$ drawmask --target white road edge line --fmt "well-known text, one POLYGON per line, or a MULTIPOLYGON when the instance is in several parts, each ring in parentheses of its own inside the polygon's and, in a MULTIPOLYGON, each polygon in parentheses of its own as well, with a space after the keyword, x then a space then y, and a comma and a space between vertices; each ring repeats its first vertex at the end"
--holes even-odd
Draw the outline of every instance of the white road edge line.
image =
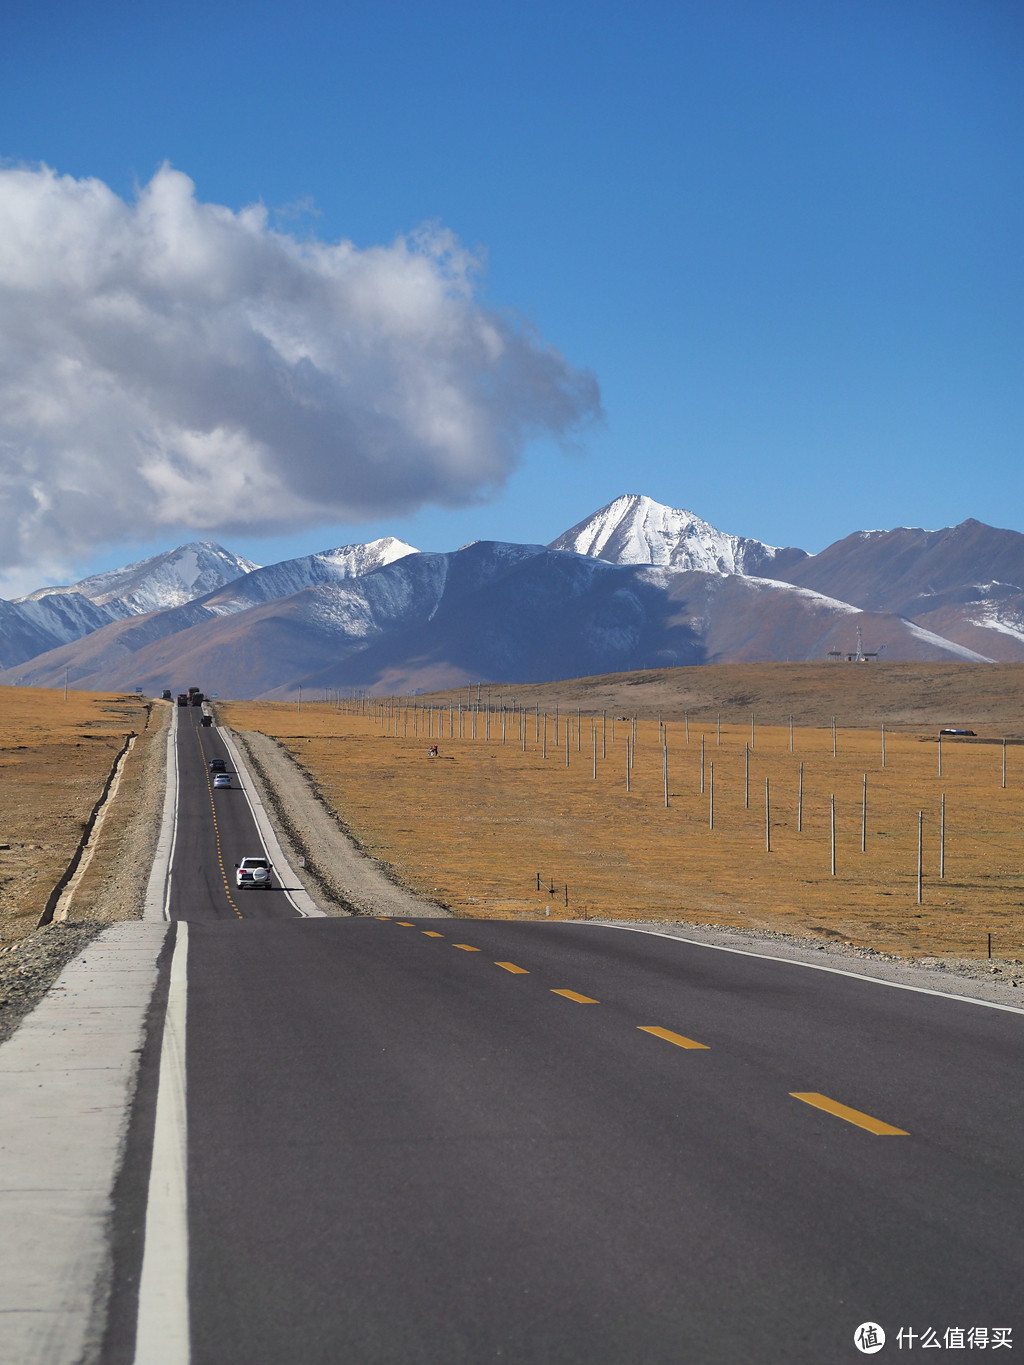
POLYGON ((952 992, 948 992, 892 981, 817 963, 813 963, 717 944, 712 944, 639 926, 604 922, 594 924, 590 927, 607 927, 648 934, 691 945, 830 973, 893 988, 932 996, 942 999, 960 1001, 1015 1014, 1024 1015, 1024 1008, 1012 1006, 952 992))
POLYGON ((175 851, 178 819, 178 790, 179 784, 177 742, 178 717, 176 704, 172 710, 168 733, 166 763, 165 796, 159 836, 146 893, 143 920, 169 920, 173 856, 175 851))
MULTIPOLYGON (((277 871, 279 883, 286 879, 292 885, 299 881, 288 861, 249 773, 234 742, 230 730, 221 724, 217 729, 227 748, 264 845, 264 850, 270 862, 277 871)), ((297 913, 304 917, 326 917, 325 912, 315 905, 312 899, 304 889, 297 889, 294 893, 281 885, 281 889, 297 913)))
POLYGON ((188 1280, 186 1041, 188 922, 178 920, 172 960, 160 1060, 153 1151, 148 1191, 134 1361, 139 1365, 190 1365, 190 1330, 188 1280))

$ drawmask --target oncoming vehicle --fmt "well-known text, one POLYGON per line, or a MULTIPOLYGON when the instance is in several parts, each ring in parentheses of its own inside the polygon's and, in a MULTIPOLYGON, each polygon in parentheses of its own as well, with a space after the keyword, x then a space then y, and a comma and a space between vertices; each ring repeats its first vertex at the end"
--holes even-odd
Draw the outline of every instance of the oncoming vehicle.
POLYGON ((265 857, 247 857, 242 859, 241 863, 236 865, 236 884, 239 888, 252 887, 261 887, 269 890, 271 884, 270 877, 271 865, 265 857))
POLYGON ((213 782, 214 789, 227 788, 231 788, 231 782, 230 775, 225 772, 220 772, 214 775, 213 782))

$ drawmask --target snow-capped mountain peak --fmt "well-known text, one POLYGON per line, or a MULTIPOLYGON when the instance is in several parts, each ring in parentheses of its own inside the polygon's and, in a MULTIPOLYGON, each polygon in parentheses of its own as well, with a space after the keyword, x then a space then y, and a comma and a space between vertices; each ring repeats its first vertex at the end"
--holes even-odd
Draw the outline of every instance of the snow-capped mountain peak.
POLYGON ((416 548, 394 537, 389 536, 364 544, 348 545, 320 552, 313 557, 339 570, 343 570, 346 576, 358 576, 380 566, 419 552, 416 548))
POLYGON ((749 576, 765 574, 782 562, 789 563, 805 557, 804 551, 769 546, 757 541, 724 533, 688 510, 668 507, 648 497, 634 494, 620 496, 557 538, 548 548, 570 551, 618 564, 649 565, 749 576))
POLYGON ((99 606, 111 606, 119 616, 136 615, 183 605, 218 589, 255 570, 258 566, 212 542, 191 542, 154 557, 89 577, 73 585, 41 588, 20 601, 36 601, 49 596, 76 593, 99 606))

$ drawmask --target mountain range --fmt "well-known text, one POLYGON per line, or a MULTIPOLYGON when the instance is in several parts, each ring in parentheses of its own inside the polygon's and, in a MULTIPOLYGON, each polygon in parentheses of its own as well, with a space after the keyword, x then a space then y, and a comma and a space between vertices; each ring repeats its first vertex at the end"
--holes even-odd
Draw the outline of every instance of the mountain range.
POLYGON ((449 553, 424 553, 394 538, 341 547, 261 568, 211 543, 196 543, 67 587, 45 588, 0 607, 0 684, 63 685, 97 689, 179 690, 193 682, 223 696, 285 698, 304 687, 406 694, 473 681, 530 682, 642 668, 745 661, 821 659, 866 651, 886 659, 1024 661, 1024 534, 969 521, 936 532, 909 528, 855 533, 815 554, 723 533, 693 514, 638 495, 623 495, 544 546, 479 541, 449 553))

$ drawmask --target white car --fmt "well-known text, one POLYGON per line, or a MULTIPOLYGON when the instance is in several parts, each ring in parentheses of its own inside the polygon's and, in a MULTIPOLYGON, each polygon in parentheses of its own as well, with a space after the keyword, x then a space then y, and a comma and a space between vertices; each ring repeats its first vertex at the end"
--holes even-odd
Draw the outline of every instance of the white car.
POLYGON ((247 857, 242 859, 241 863, 236 865, 236 884, 239 888, 254 887, 269 889, 271 884, 270 877, 271 865, 265 857, 247 857))
POLYGON ((232 788, 230 775, 226 773, 216 773, 213 778, 213 786, 215 789, 220 788, 232 788))

